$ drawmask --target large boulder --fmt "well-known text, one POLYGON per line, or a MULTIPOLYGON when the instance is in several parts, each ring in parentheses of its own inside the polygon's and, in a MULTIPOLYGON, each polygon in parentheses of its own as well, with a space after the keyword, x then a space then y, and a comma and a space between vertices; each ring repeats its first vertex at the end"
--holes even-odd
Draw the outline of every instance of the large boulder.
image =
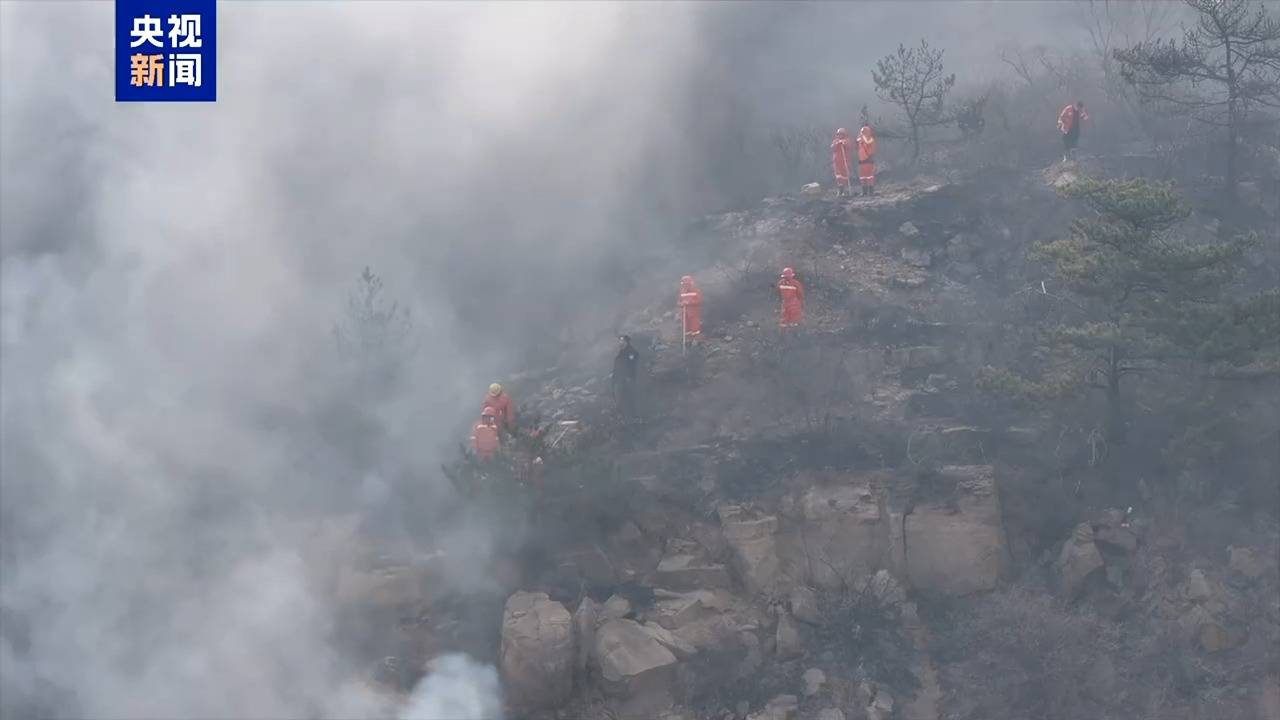
POLYGON ((806 586, 799 585, 792 588, 789 597, 789 609, 793 617, 802 622, 812 625, 821 625, 821 614, 816 593, 813 589, 806 586))
POLYGON ((505 605, 501 638, 500 666, 504 685, 513 704, 522 708, 555 708, 567 701, 572 691, 576 657, 574 645, 573 619, 567 609, 560 603, 552 600, 544 593, 517 592, 508 599, 505 605))
POLYGON ((810 697, 825 691, 827 684, 826 674, 819 668, 811 668, 802 673, 801 680, 804 686, 803 693, 805 697, 810 697))
POLYGON ((729 588, 732 583, 728 570, 724 565, 707 562, 695 554, 682 554, 666 555, 658 565, 650 580, 649 585, 677 591, 689 591, 712 588, 729 588))
POLYGON ((721 505, 717 510, 724 538, 731 550, 734 566, 745 588, 752 593, 761 593, 773 588, 780 578, 780 566, 775 535, 779 524, 776 516, 757 513, 738 505, 721 505))
POLYGON ((868 720, 888 720, 893 717, 894 707, 894 698, 888 692, 883 689, 878 689, 876 694, 872 701, 866 708, 866 713, 868 720))
POLYGON ((987 465, 971 466, 944 466, 938 473, 936 485, 944 490, 931 497, 917 501, 910 513, 902 518, 901 547, 897 553, 905 567, 905 575, 912 588, 951 595, 961 595, 994 589, 1002 571, 1005 553, 1000 506, 993 467, 987 465))
POLYGON ((673 705, 677 660, 673 652, 661 643, 648 628, 630 620, 608 620, 596 630, 593 660, 603 691, 615 700, 619 716, 636 717, 652 717, 673 705))
POLYGON ((601 616, 607 619, 622 619, 632 615, 633 609, 631 601, 625 597, 617 594, 613 594, 603 604, 600 611, 601 616))
POLYGON ((775 652, 780 659, 788 659, 800 657, 805 654, 805 643, 799 625, 789 613, 784 610, 778 615, 775 639, 775 652))
POLYGON ((646 616, 660 625, 669 629, 676 629, 706 618, 717 611, 712 607, 714 594, 707 591, 698 591, 689 593, 655 592, 656 599, 646 616))
POLYGON ((792 580, 805 581, 819 588, 838 589, 852 578, 872 573, 889 562, 890 526, 885 509, 883 490, 874 479, 861 479, 844 484, 810 487, 792 505, 793 520, 788 520, 779 536, 779 550, 783 559, 783 572, 792 580))
POLYGON ((1225 623, 1222 614, 1203 604, 1199 604, 1192 607, 1178 619, 1187 634, 1203 653, 1212 654, 1233 648, 1245 639, 1243 633, 1237 628, 1228 627, 1225 623))
POLYGON ((653 624, 645 624, 644 629, 656 640, 675 655, 678 660, 688 659, 698 652, 697 648, 685 640, 679 637, 669 630, 659 625, 653 624))
POLYGON ((656 592, 657 599, 646 613, 647 619, 657 626, 667 629, 681 640, 700 650, 727 647, 741 632, 757 629, 760 624, 759 619, 753 616, 751 607, 722 590, 718 591, 701 590, 689 593, 672 593, 660 590, 656 592))
POLYGON ((1197 569, 1193 569, 1190 573, 1184 585, 1184 594, 1186 598, 1194 602, 1203 602, 1208 600, 1214 596, 1214 590, 1203 570, 1197 569))
POLYGON ((1077 526, 1068 540, 1063 546, 1055 566, 1058 593, 1065 598, 1074 598, 1083 590, 1088 580, 1097 573, 1103 571, 1105 564, 1101 554, 1095 545, 1093 527, 1088 523, 1082 523, 1077 526))
MULTIPOLYGON (((1274 564, 1266 559, 1268 554, 1264 552, 1259 552, 1249 547, 1240 547, 1228 546, 1229 566, 1232 572, 1250 580, 1256 580, 1266 573, 1269 569, 1273 568, 1274 564)), ((1273 554, 1271 561, 1275 560, 1273 554)))

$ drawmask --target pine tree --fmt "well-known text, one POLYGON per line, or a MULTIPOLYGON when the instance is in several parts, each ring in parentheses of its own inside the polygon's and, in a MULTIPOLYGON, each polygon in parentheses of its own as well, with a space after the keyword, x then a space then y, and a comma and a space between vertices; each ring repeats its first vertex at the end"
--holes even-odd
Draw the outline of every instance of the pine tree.
POLYGON ((1234 201, 1238 179, 1239 140, 1246 128, 1275 123, 1273 111, 1280 107, 1280 21, 1270 15, 1265 5, 1247 0, 1183 0, 1196 14, 1196 25, 1185 30, 1182 42, 1154 40, 1113 51, 1124 79, 1136 89, 1142 99, 1166 111, 1187 117, 1202 125, 1223 130, 1225 137, 1226 185, 1227 198, 1234 201))
POLYGON ((1182 238, 1177 227, 1190 213, 1171 184, 1136 180, 1083 180, 1066 186, 1064 194, 1082 201, 1088 211, 1074 221, 1067 236, 1038 246, 1033 254, 1048 262, 1053 284, 1067 289, 1069 308, 1067 320, 1042 328, 1049 371, 1039 381, 1029 381, 1003 370, 988 370, 980 381, 989 388, 1032 397, 1061 395, 1083 386, 1104 390, 1108 401, 1107 438, 1112 445, 1124 442, 1125 417, 1122 390, 1126 376, 1220 363, 1237 365, 1255 360, 1267 348, 1268 310, 1275 308, 1275 294, 1266 294, 1233 304, 1224 295, 1245 250, 1257 241, 1253 236, 1240 236, 1224 241, 1193 243, 1182 238))
POLYGON ((879 60, 872 73, 876 93, 881 99, 892 103, 900 109, 906 122, 914 160, 920 156, 921 133, 923 128, 947 124, 951 120, 944 111, 945 99, 955 84, 956 75, 944 75, 943 50, 931 48, 923 38, 918 46, 909 49, 900 44, 897 51, 879 60))
POLYGON ((348 295, 344 315, 333 323, 332 334, 342 360, 350 365, 359 379, 370 391, 385 392, 395 385, 417 348, 418 339, 409 310, 384 295, 384 285, 382 279, 366 266, 348 295))

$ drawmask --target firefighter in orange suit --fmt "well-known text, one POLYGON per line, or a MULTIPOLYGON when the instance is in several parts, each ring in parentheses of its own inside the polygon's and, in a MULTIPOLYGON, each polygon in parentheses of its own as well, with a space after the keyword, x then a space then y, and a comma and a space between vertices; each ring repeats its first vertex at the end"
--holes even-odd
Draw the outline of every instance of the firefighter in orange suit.
POLYGON ((686 275, 681 278, 681 285, 678 300, 678 305, 683 318, 684 337, 691 342, 698 342, 701 337, 701 322, 702 294, 695 284, 692 276, 686 275))
POLYGON ((781 301, 781 307, 780 326, 784 328, 796 328, 803 322, 804 298, 804 291, 803 284, 797 279, 793 268, 789 267, 783 269, 777 286, 781 301))
POLYGON ((837 195, 844 195, 850 193, 850 171, 852 156, 852 149, 847 130, 843 128, 838 128, 831 146, 832 154, 832 166, 835 177, 837 195))
POLYGON ((1064 152, 1063 161, 1067 162, 1078 145, 1082 124, 1090 119, 1088 114, 1085 110, 1083 101, 1078 100, 1076 103, 1067 105, 1060 113, 1058 120, 1058 127, 1063 136, 1064 152))
POLYGON ((492 383, 484 400, 483 407, 492 409, 495 415, 496 425, 500 431, 512 432, 515 420, 515 406, 510 397, 499 383, 492 383))
POLYGON ((472 445, 477 459, 483 461, 492 460, 497 454, 500 448, 499 430, 497 425, 496 412, 492 407, 486 406, 482 411, 480 420, 475 424, 471 438, 472 445))
POLYGON ((875 166, 876 140, 869 125, 861 128, 857 138, 858 152, 858 173, 862 189, 862 194, 865 196, 874 194, 875 180, 875 166))

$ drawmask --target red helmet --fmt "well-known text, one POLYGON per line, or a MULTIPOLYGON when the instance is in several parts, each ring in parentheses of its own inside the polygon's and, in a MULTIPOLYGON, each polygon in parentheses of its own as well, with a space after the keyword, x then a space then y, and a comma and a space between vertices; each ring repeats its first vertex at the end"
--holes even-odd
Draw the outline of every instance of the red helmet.
POLYGON ((481 414, 482 418, 485 417, 496 417, 496 411, 493 407, 486 405, 482 410, 481 414))
POLYGON ((690 275, 686 275, 681 278, 681 285, 692 285, 694 282, 694 278, 690 275))
POLYGON ((836 129, 835 138, 848 138, 848 133, 847 129, 843 128, 836 129))
POLYGON ((795 277, 795 272, 793 268, 789 267, 785 267, 781 273, 781 277, 787 279, 791 279, 795 277))
POLYGON ((873 132, 869 125, 867 126, 863 126, 860 131, 860 134, 869 137, 873 135, 873 132))

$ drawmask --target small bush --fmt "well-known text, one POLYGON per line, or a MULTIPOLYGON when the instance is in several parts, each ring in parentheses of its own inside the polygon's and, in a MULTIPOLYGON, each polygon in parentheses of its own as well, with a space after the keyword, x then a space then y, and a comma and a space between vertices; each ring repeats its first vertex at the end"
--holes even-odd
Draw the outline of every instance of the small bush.
POLYGON ((862 678, 888 687, 897 696, 911 695, 920 686, 913 672, 914 648, 902 624, 902 593, 895 585, 886 592, 871 580, 849 582, 839 589, 818 592, 818 607, 821 623, 814 633, 814 642, 818 653, 831 653, 839 665, 859 668, 862 678))

